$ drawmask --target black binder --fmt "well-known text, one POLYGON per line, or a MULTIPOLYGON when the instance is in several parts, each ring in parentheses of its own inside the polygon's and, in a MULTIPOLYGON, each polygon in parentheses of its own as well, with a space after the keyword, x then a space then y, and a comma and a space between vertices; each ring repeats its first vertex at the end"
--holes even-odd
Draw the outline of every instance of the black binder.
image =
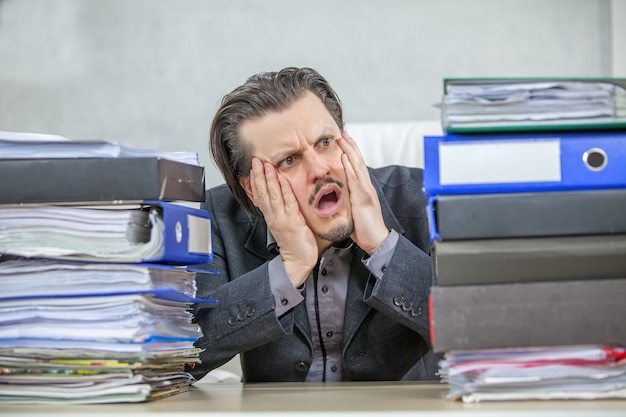
POLYGON ((441 286, 460 285, 495 284, 525 282, 576 280, 593 280, 626 277, 626 234, 574 236, 445 241, 435 241, 431 248, 431 260, 433 264, 434 283, 441 286))
POLYGON ((431 288, 430 305, 431 313, 431 341, 438 352, 452 350, 542 346, 626 343, 626 303, 623 298, 626 293, 626 278, 622 279, 492 285, 480 285, 447 287, 435 286, 431 288))
POLYGON ((169 201, 178 200, 200 202, 205 201, 205 188, 204 167, 156 157, 139 157, 137 158, 84 158, 12 159, 0 160, 0 204, 60 203, 95 202, 133 202, 147 200, 156 200, 169 201))
POLYGON ((450 240, 494 238, 607 234, 626 233, 626 189, 605 189, 602 190, 519 193, 504 193, 465 195, 440 195, 432 198, 429 205, 430 217, 434 222, 433 239, 450 240))

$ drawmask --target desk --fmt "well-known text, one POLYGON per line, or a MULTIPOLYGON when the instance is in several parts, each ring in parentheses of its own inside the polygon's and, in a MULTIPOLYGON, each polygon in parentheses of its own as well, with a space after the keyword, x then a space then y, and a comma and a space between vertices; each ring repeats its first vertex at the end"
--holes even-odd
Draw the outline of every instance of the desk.
POLYGON ((384 417, 389 416, 425 416, 440 415, 448 417, 489 416, 507 417, 526 416, 574 417, 579 416, 626 416, 626 400, 559 401, 505 402, 466 404, 446 400, 447 386, 436 383, 408 382, 390 382, 386 383, 346 383, 306 384, 280 383, 250 384, 229 383, 217 384, 199 384, 189 392, 148 403, 92 405, 16 405, 0 404, 0 415, 9 415, 13 417, 38 416, 113 416, 118 417, 135 416, 218 416, 223 417, 248 416, 252 417, 303 416, 323 415, 327 417, 334 416, 384 417))

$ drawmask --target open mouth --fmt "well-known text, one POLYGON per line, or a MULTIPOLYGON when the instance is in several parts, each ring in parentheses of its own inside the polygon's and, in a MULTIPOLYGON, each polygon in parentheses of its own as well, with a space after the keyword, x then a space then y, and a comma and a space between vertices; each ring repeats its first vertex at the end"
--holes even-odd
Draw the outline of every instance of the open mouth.
POLYGON ((323 210, 327 209, 331 207, 335 204, 337 203, 338 199, 337 195, 335 191, 332 191, 327 194, 323 195, 320 199, 318 203, 318 209, 323 210))
POLYGON ((315 204, 316 212, 322 217, 330 217, 338 212, 342 205, 341 192, 340 194, 338 187, 334 183, 331 186, 320 192, 316 205, 315 204))

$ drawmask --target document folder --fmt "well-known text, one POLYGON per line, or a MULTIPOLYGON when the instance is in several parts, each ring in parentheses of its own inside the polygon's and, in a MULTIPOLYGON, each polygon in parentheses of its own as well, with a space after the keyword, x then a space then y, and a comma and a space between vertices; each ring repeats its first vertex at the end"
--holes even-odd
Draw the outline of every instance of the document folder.
POLYGON ((430 296, 431 342, 437 352, 453 350, 567 345, 626 344, 626 304, 623 299, 626 292, 626 279, 578 281, 448 287, 432 286, 430 296))
POLYGON ((447 194, 471 194, 513 192, 558 191, 614 188, 626 188, 626 177, 624 169, 626 165, 626 130, 611 132, 583 132, 550 135, 540 134, 466 135, 424 136, 425 163, 423 191, 428 195, 447 194))
POLYGON ((0 159, 0 204, 63 203, 90 202, 133 202, 147 200, 179 200, 201 202, 205 201, 205 188, 204 167, 155 157, 139 158, 66 158, 0 159))
POLYGON ((540 281, 594 280, 626 277, 626 234, 604 235, 512 238, 506 239, 490 239, 435 241, 431 247, 431 259, 436 284, 443 286, 513 283, 540 281))
POLYGON ((626 233, 626 189, 597 190, 552 192, 477 194, 459 195, 439 195, 431 197, 427 206, 431 240, 453 240, 522 237, 613 234, 626 233))
POLYGON ((442 125, 448 133, 470 133, 530 131, 558 131, 581 130, 626 129, 626 78, 508 78, 444 78, 444 94, 441 106, 442 125))
POLYGON ((211 217, 209 212, 205 210, 192 208, 171 203, 164 203, 156 201, 146 201, 147 204, 161 208, 163 219, 163 237, 164 247, 161 255, 157 257, 143 260, 143 262, 151 262, 190 265, 210 263, 212 259, 211 224, 211 217))
POLYGON ((102 262, 161 263, 188 265, 210 263, 212 257, 211 234, 211 217, 207 211, 177 204, 158 201, 147 201, 143 203, 125 206, 113 205, 76 206, 62 205, 38 205, 0 206, 0 253, 25 257, 102 262))

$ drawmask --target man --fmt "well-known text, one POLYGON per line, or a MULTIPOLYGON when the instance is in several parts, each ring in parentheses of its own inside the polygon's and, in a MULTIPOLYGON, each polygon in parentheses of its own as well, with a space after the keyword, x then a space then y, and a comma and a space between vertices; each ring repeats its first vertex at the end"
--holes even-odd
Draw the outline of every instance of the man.
POLYGON ((219 271, 219 275, 201 275, 198 280, 198 297, 218 299, 219 304, 196 305, 195 316, 205 335, 197 342, 203 363, 189 370, 197 379, 240 353, 244 382, 436 379, 437 359, 430 348, 427 297, 431 280, 428 233, 420 168, 389 167, 369 171, 353 139, 343 129, 342 109, 338 97, 324 78, 310 68, 286 68, 278 72, 257 74, 224 98, 211 126, 210 145, 213 158, 227 184, 208 190, 205 208, 212 214, 214 259, 209 268, 219 271))

